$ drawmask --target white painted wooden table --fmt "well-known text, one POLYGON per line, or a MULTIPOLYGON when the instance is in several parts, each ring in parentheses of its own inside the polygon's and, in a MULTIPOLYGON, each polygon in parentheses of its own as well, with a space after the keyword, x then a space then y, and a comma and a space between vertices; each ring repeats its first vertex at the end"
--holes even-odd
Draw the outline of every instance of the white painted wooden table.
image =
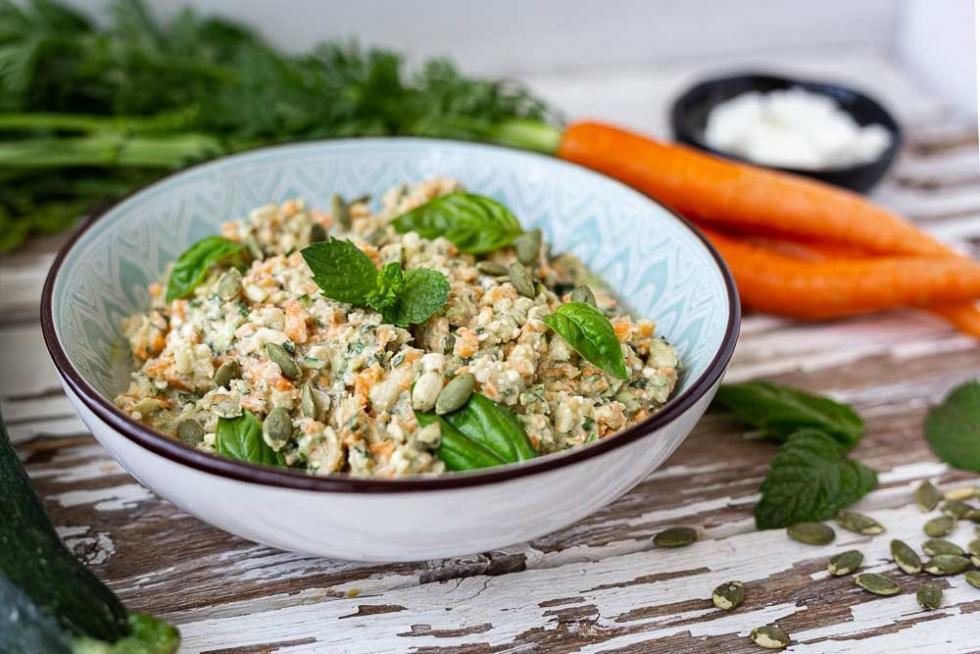
MULTIPOLYGON (((849 579, 827 578, 826 559, 835 552, 859 546, 870 570, 886 570, 889 536, 920 542, 922 516, 910 503, 911 488, 925 477, 947 484, 977 480, 936 462, 921 437, 925 408, 953 386, 980 373, 980 347, 926 315, 898 313, 825 324, 800 324, 760 315, 747 315, 729 381, 761 377, 796 385, 853 403, 867 419, 869 433, 854 455, 881 471, 881 487, 859 505, 887 525, 888 535, 872 539, 841 532, 835 544, 814 548, 789 541, 782 531, 756 532, 750 516, 773 446, 745 440, 733 423, 709 415, 662 469, 612 505, 562 532, 495 552, 412 564, 378 565, 309 558, 254 545, 207 526, 156 497, 123 472, 90 437, 69 406, 42 345, 36 316, 42 278, 60 238, 38 241, 0 264, 0 395, 3 411, 57 527, 70 546, 133 607, 157 613, 181 626, 185 652, 402 652, 759 652, 745 637, 752 627, 776 621, 795 639, 790 652, 913 652, 944 654, 980 652, 980 592, 958 579, 946 580, 946 605, 937 612, 921 613, 911 593, 880 599, 856 589, 849 579), (670 551, 652 549, 650 535, 675 522, 700 527, 704 538, 693 547, 670 551), (715 584, 740 578, 747 586, 746 605, 731 614, 715 610, 708 599, 715 584)), ((876 192, 877 200, 918 220, 932 233, 976 254, 980 238, 980 193, 975 124, 952 117, 938 101, 875 51, 847 51, 834 53, 795 53, 777 58, 694 62, 654 70, 582 72, 527 81, 575 117, 599 117, 665 136, 664 106, 691 80, 721 70, 765 67, 855 82, 889 103, 908 128, 908 145, 892 175, 876 192)), ((971 537, 964 524, 952 538, 964 542, 971 537)), ((902 577, 904 591, 919 582, 902 577)))

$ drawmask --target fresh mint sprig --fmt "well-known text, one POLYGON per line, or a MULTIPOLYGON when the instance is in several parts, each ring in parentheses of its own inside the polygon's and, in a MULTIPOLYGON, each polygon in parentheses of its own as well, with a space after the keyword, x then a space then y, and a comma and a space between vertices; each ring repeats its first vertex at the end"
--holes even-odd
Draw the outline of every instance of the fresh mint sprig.
POLYGON ((381 314, 384 321, 403 328, 423 322, 443 307, 448 300, 450 285, 446 276, 435 270, 420 267, 403 271, 399 263, 387 263, 379 272, 369 257, 350 241, 331 238, 311 245, 300 252, 313 274, 314 280, 325 296, 344 303, 373 309, 381 314))

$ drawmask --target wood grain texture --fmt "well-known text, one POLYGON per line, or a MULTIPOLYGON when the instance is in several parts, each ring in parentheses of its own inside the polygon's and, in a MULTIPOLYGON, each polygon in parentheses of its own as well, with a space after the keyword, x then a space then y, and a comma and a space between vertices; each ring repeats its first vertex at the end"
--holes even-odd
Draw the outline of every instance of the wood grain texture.
MULTIPOLYGON (((456 559, 385 565, 317 559, 255 545, 203 524, 145 490, 110 459, 75 417, 43 349, 35 319, 40 284, 57 238, 0 264, 0 358, 5 367, 0 393, 10 430, 63 539, 134 608, 159 614, 181 626, 185 652, 432 652, 462 654, 501 652, 747 653, 760 651, 746 637, 753 627, 776 621, 793 636, 792 653, 901 652, 960 654, 979 651, 980 593, 958 578, 939 580, 947 595, 940 611, 922 613, 912 595, 921 578, 896 576, 904 592, 890 599, 872 596, 825 571, 831 554, 858 546, 865 554, 865 569, 896 575, 888 561, 888 540, 898 537, 919 545, 923 516, 911 503, 912 488, 925 477, 946 485, 977 482, 976 476, 948 469, 931 455, 921 435, 924 413, 952 387, 979 374, 980 347, 924 313, 900 312, 821 324, 803 324, 767 316, 747 316, 728 380, 765 378, 829 395, 854 404, 867 421, 868 433, 854 455, 881 472, 881 486, 856 507, 873 514, 889 531, 876 539, 839 531, 835 544, 815 548, 790 541, 782 531, 755 532, 751 513, 774 446, 748 439, 724 416, 709 414, 664 466, 619 500, 564 530, 527 543, 456 559), (681 550, 656 550, 649 538, 674 523, 699 527, 702 539, 681 550), (729 614, 711 606, 710 589, 733 578, 746 583, 746 604, 729 614)), ((974 126, 954 119, 878 54, 847 52, 831 61, 802 56, 798 69, 823 76, 866 79, 869 88, 900 109, 909 129, 909 146, 876 198, 917 218, 932 232, 975 254, 980 238, 980 187, 974 126)), ((678 85, 705 71, 698 65, 658 72, 572 80, 560 77, 536 81, 574 116, 583 115, 600 96, 606 116, 651 132, 678 85), (647 84, 658 104, 641 109, 629 93, 647 84)), ((963 544, 973 537, 972 525, 962 524, 951 538, 963 544)))

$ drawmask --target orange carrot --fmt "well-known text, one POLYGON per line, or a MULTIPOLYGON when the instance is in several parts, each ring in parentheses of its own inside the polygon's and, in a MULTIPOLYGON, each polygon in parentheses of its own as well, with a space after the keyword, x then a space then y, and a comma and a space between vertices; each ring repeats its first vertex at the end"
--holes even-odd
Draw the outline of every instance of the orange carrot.
MULTIPOLYGON (((868 253, 844 246, 819 242, 806 244, 790 240, 749 236, 741 240, 747 244, 769 249, 776 253, 810 261, 822 261, 848 259, 861 259, 869 257, 868 253)), ((980 304, 974 302, 970 303, 934 305, 923 308, 948 322, 960 331, 976 338, 980 338, 980 304)))
POLYGON ((816 319, 830 318, 886 309, 972 302, 980 298, 980 264, 965 259, 946 256, 932 257, 876 257, 826 260, 808 260, 783 254, 762 246, 749 244, 711 229, 702 229, 729 265, 736 280, 743 305, 750 308, 793 317, 816 319))
POLYGON ((832 241, 879 253, 917 255, 939 255, 949 253, 947 248, 900 217, 853 193, 800 177, 729 161, 677 145, 661 143, 640 135, 602 124, 578 122, 565 129, 558 151, 559 157, 578 163, 616 178, 701 222, 748 232, 832 241))

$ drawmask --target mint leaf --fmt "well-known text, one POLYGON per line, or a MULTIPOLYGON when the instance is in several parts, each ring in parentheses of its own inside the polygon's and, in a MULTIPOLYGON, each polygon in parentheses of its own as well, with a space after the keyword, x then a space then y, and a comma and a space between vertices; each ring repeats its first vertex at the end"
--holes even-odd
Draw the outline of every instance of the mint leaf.
POLYGON ((369 257, 351 242, 332 238, 311 245, 303 250, 302 254, 323 294, 332 299, 357 306, 368 307, 380 313, 385 322, 405 328, 423 322, 445 305, 448 299, 450 285, 446 276, 435 270, 420 268, 403 271, 398 262, 386 263, 379 272, 369 257))
POLYGON ((511 243, 523 230, 518 220, 507 208, 490 198, 470 193, 457 192, 438 197, 397 217, 392 224, 399 233, 414 231, 426 239, 445 237, 457 246, 463 253, 478 254, 494 251, 511 243))
POLYGON ((756 527, 762 529, 786 527, 800 522, 819 521, 831 518, 841 510, 851 505, 877 486, 877 473, 863 464, 846 458, 843 449, 832 436, 814 429, 803 429, 790 435, 770 464, 770 470, 760 488, 762 496, 755 509, 756 527))
POLYGON ((782 442, 791 434, 803 428, 815 428, 830 434, 845 448, 850 449, 860 440, 863 432, 863 421, 850 406, 838 403, 828 398, 809 394, 799 390, 762 381, 737 384, 725 384, 720 387, 714 401, 733 414, 739 420, 759 430, 766 436, 782 442))
POLYGON ((446 276, 435 270, 424 268, 415 268, 404 272, 404 286, 400 291, 397 304, 388 316, 383 313, 385 320, 399 326, 405 327, 410 324, 416 324, 424 322, 432 315, 438 311, 447 303, 450 290, 450 284, 446 276))
POLYGON ((925 423, 925 433, 931 448, 940 459, 956 468, 980 472, 980 382, 972 381, 961 385, 952 391, 941 404, 930 410, 925 423))
POLYGON ((188 296, 199 285, 203 282, 209 270, 213 265, 232 258, 243 253, 246 247, 242 244, 220 236, 210 236, 196 242, 182 254, 175 263, 168 280, 166 294, 166 298, 168 302, 188 296))
POLYGON ((553 314, 543 318, 544 322, 557 333, 577 352, 584 358, 610 374, 622 380, 628 379, 628 373, 620 344, 610 321, 603 313, 590 304, 582 302, 569 302, 558 307, 553 314))
POLYGON ((340 240, 332 237, 327 240, 314 243, 301 251, 302 255, 313 275, 314 280, 325 296, 343 303, 361 306, 365 306, 369 295, 376 289, 377 270, 372 260, 349 240, 340 240))
POLYGON ((393 262, 384 265, 377 274, 374 288, 368 295, 366 299, 366 305, 383 314, 385 322, 393 322, 390 318, 394 309, 399 303, 399 297, 405 285, 405 279, 400 264, 393 262))
POLYGON ((282 464, 282 458, 265 441, 262 436, 262 423, 250 412, 245 410, 242 415, 236 418, 219 418, 216 430, 216 449, 219 454, 228 458, 247 462, 274 466, 282 464))

